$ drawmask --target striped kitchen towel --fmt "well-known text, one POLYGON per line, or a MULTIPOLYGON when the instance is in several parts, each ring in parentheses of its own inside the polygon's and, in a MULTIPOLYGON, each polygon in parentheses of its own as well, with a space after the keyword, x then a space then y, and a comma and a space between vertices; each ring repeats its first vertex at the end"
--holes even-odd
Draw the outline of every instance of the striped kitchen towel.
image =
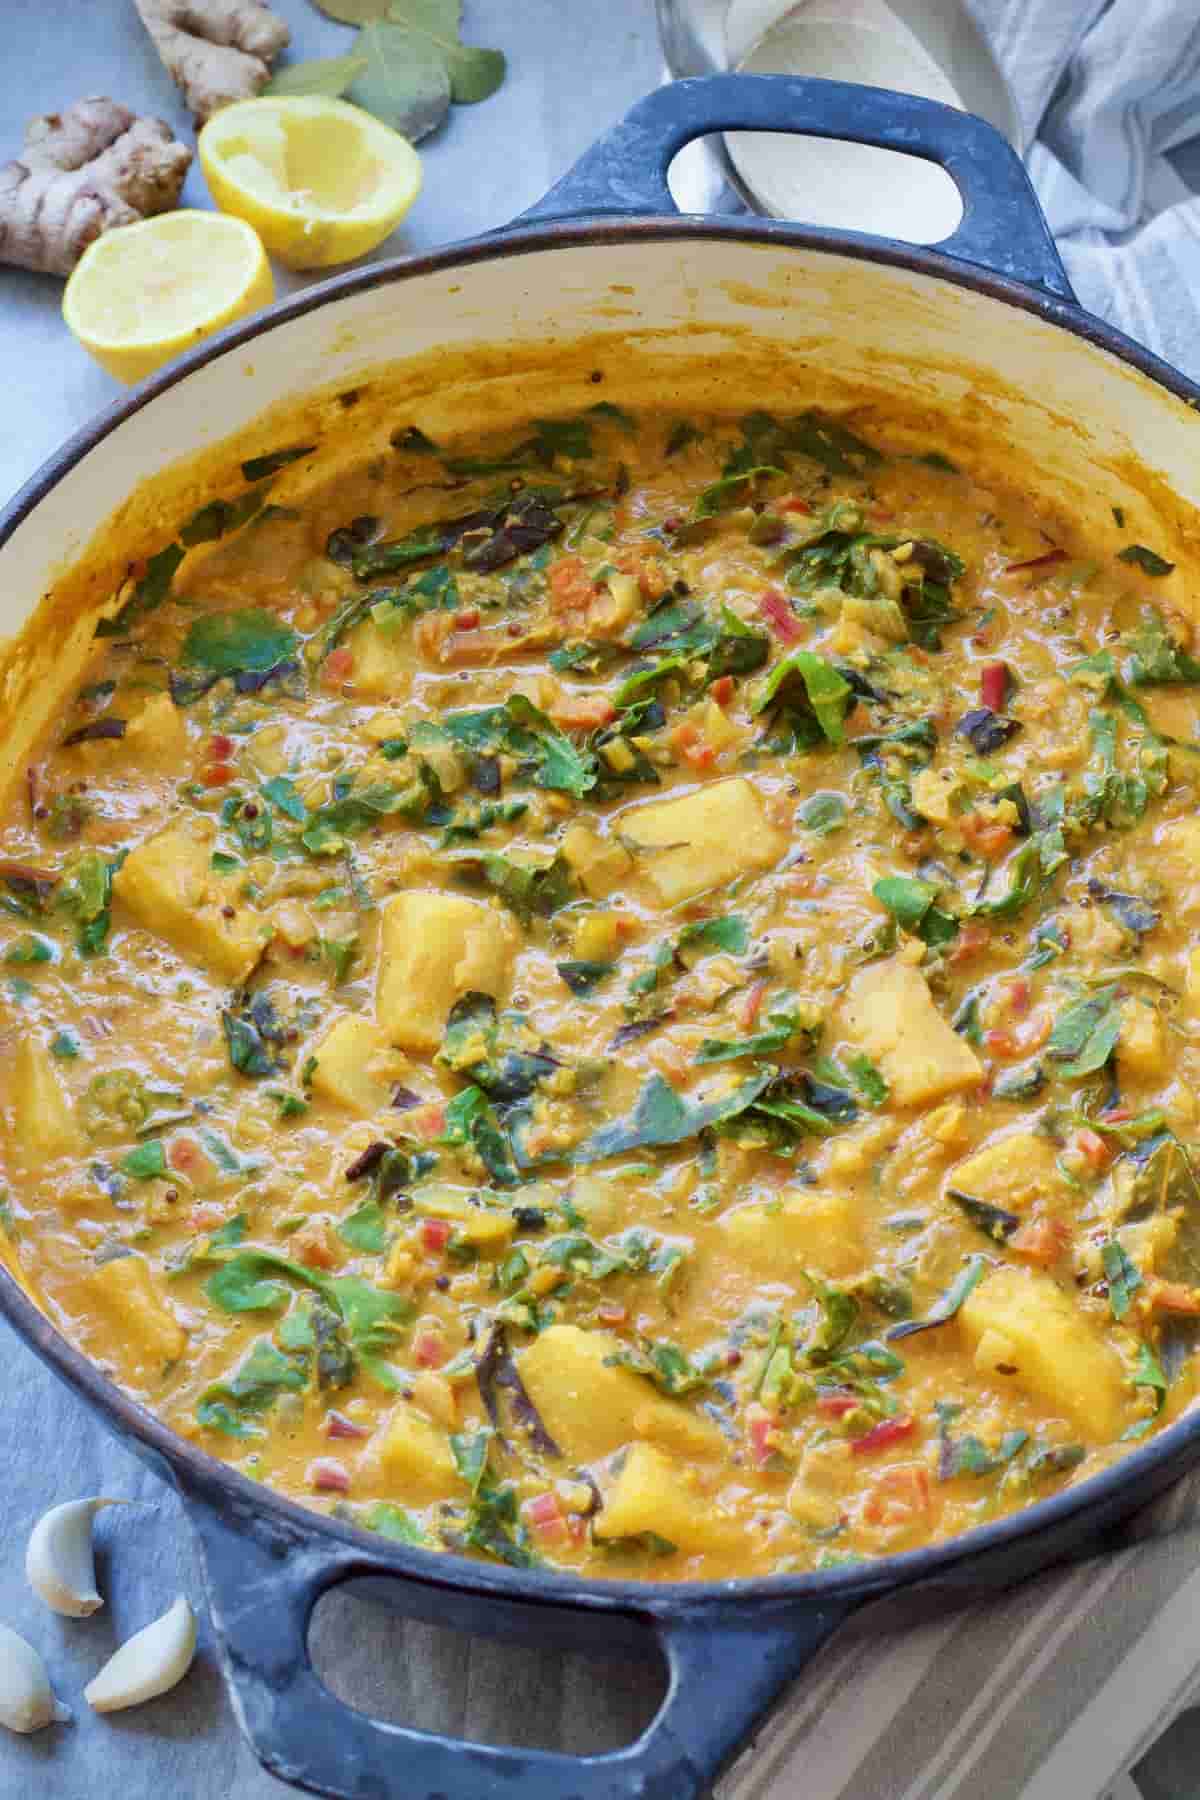
MULTIPOLYGON (((912 1625, 912 1602, 883 1601, 859 1614, 821 1652, 716 1789, 721 1800, 924 1800, 1100 1800, 1153 1743, 1180 1710, 1200 1699, 1200 1477, 1191 1477, 1133 1523, 1116 1553, 1053 1571, 995 1598, 912 1625)), ((1119 1800, 1139 1800, 1130 1783, 1119 1800)))
POLYGON ((1196 379, 1200 379, 1200 195, 1190 189, 1181 168, 1200 186, 1200 5, 1195 0, 968 0, 1009 78, 1030 141, 1028 166, 1077 294, 1084 306, 1115 324, 1196 379))
MULTIPOLYGON (((902 1605, 874 1607, 843 1628, 813 1663, 716 1790, 723 1800, 1026 1800, 1140 1800, 1129 1771, 1182 1708, 1200 1702, 1200 1476, 1189 1479, 1135 1522, 1114 1555, 1051 1572, 1003 1596, 906 1627, 902 1605)), ((1179 172, 1190 169, 1200 187, 1200 140, 1173 161, 1171 153, 1200 138, 1200 4, 1195 0, 970 0, 1011 82, 1032 147, 1028 165, 1080 301, 1200 380, 1200 201, 1179 172)), ((1199 1771, 1186 1800, 1200 1791, 1199 1771)))

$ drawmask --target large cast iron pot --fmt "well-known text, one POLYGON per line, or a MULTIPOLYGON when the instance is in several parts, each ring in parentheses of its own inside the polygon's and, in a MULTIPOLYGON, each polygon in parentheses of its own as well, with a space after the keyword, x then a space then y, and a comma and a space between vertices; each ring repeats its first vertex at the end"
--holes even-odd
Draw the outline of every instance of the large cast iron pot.
MULTIPOLYGON (((1200 478, 1199 389, 1077 305, 1019 159, 988 125, 931 102, 846 84, 775 77, 720 76, 667 86, 640 103, 534 209, 505 230, 431 254, 368 267, 324 283, 215 338, 112 407, 50 459, 0 516, 0 627, 16 630, 74 546, 82 547, 145 477, 248 423, 302 388, 349 378, 368 360, 402 362, 441 346, 468 353, 476 341, 530 351, 600 331, 676 347, 682 392, 688 367, 746 343, 777 347, 780 367, 863 381, 975 427, 1073 507, 1109 509, 1136 489, 1141 516, 1158 518, 1165 549, 1192 538, 1200 478), (733 128, 804 132, 903 150, 943 165, 959 187, 965 207, 959 230, 936 249, 771 221, 679 217, 665 181, 672 155, 702 134, 733 128)), ((1200 1413, 1193 1412, 1095 1478, 942 1545, 843 1570, 714 1584, 635 1584, 511 1569, 400 1546, 281 1499, 177 1436, 120 1391, 60 1334, 16 1279, 0 1273, 0 1309, 25 1340, 135 1452, 182 1492, 200 1540, 219 1655, 242 1724, 260 1760, 283 1779, 344 1800, 688 1800, 704 1791, 777 1695, 843 1620, 887 1591, 960 1598, 1012 1583, 1050 1563, 1100 1547, 1106 1530, 1200 1460, 1200 1413), (371 1719, 336 1700, 311 1668, 305 1634, 315 1601, 336 1583, 368 1576, 413 1617, 550 1646, 665 1655, 671 1677, 663 1708, 640 1739, 617 1753, 588 1758, 470 1745, 371 1719)), ((745 407, 787 404, 776 391, 745 394, 745 407)), ((19 721, 14 706, 3 721, 0 758, 19 721)))

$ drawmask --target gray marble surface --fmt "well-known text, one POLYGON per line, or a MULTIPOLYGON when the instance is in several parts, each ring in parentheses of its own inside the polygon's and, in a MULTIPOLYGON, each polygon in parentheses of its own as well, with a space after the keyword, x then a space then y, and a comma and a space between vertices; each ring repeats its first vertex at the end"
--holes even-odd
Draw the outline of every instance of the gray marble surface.
MULTIPOLYGON (((236 1728, 202 1621, 198 1663, 181 1688, 141 1710, 100 1719, 82 1703, 82 1689, 118 1641, 160 1612, 181 1588, 199 1605, 202 1594, 189 1531, 175 1497, 109 1437, 83 1406, 0 1324, 1 1367, 0 1618, 38 1644, 75 1721, 21 1740, 0 1731, 0 1800, 91 1800, 102 1791, 129 1800, 264 1800, 296 1791, 261 1773, 236 1728), (97 1529, 106 1610, 84 1623, 54 1618, 30 1592, 23 1576, 24 1538, 41 1509, 88 1492, 118 1495, 135 1503, 103 1514, 97 1529)), ((660 79, 660 62, 651 0, 518 0, 466 0, 466 33, 471 40, 505 49, 511 72, 498 94, 478 108, 459 109, 422 148, 426 185, 410 216, 378 255, 420 250, 501 225, 533 201, 607 125, 660 79)), ((336 1690, 377 1714, 480 1739, 597 1749, 628 1741, 655 1709, 658 1693, 654 1671, 498 1646, 406 1624, 371 1603, 340 1595, 329 1600, 315 1622, 314 1655, 336 1690)), ((163 115, 191 142, 190 122, 127 0, 3 0, 4 50, 0 71, 0 162, 17 151, 28 115, 58 108, 85 94, 108 93, 137 109, 163 115)), ((60 281, 0 269, 0 491, 7 498, 63 439, 122 391, 78 347, 62 325, 60 281)), ((344 51, 351 36, 304 0, 271 0, 292 26, 295 54, 324 55, 344 51)), ((193 167, 184 203, 207 204, 203 179, 193 167)), ((300 282, 279 271, 280 293, 300 282)))
MULTIPOLYGON (((238 1733, 202 1619, 197 1664, 181 1688, 139 1711, 99 1719, 82 1703, 82 1689, 118 1641, 159 1613, 181 1589, 200 1604, 201 1587, 189 1531, 176 1498, 136 1462, 0 1322, 3 1382, 0 1415, 6 1449, 0 1472, 0 1617, 40 1647, 75 1720, 23 1740, 0 1732, 0 1800, 87 1800, 109 1791, 129 1800, 262 1800, 295 1792, 262 1773, 238 1733), (131 1503, 102 1515, 97 1532, 104 1611, 83 1623, 56 1619, 33 1597, 23 1577, 23 1547, 31 1522, 51 1503, 92 1492, 119 1496, 131 1503)), ((459 109, 422 149, 427 183, 409 218, 378 255, 420 250, 502 224, 537 197, 602 130, 659 80, 660 64, 651 0, 467 0, 467 36, 505 49, 511 68, 505 87, 481 108, 459 109)), ((349 1594, 328 1600, 314 1624, 314 1656, 333 1689, 378 1715, 481 1740, 599 1750, 631 1739, 656 1708, 660 1689, 653 1669, 509 1648, 409 1624, 349 1594)), ((84 94, 105 93, 169 119, 190 142, 189 122, 127 0, 3 0, 4 52, 0 76, 0 162, 17 150, 27 115, 62 107, 84 94)), ((0 286, 0 493, 7 498, 63 439, 121 391, 73 342, 60 321, 60 282, 2 269, 0 286)), ((1148 1800, 1180 1800, 1193 1793, 1200 1715, 1188 1715, 1136 1772, 1148 1800)), ((349 33, 322 18, 306 0, 271 0, 292 26, 296 55, 335 54, 345 49, 349 33)), ((184 203, 206 205, 205 184, 193 169, 184 203)), ((300 283, 283 272, 280 293, 300 283)), ((1200 152, 1188 174, 1200 181, 1200 152)))

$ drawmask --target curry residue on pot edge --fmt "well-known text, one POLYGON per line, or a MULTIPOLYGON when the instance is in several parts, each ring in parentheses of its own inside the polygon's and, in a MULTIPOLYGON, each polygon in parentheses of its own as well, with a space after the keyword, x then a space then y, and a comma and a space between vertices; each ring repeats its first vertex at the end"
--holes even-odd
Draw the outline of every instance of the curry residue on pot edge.
POLYGON ((10 1231, 20 1266, 64 1331, 174 1428, 273 1488, 411 1543, 614 1575, 714 1577, 833 1566, 939 1540, 1082 1479, 1175 1416, 1190 1399, 1200 1274, 1196 1099, 1200 889, 1200 671, 1185 625, 1154 602, 1170 544, 1094 554, 1043 513, 939 452, 891 452, 829 416, 640 419, 606 403, 492 442, 444 447, 403 426, 390 453, 296 509, 271 502, 272 480, 303 445, 245 464, 246 491, 213 499, 131 577, 96 643, 93 668, 0 822, 0 1048, 10 1231))

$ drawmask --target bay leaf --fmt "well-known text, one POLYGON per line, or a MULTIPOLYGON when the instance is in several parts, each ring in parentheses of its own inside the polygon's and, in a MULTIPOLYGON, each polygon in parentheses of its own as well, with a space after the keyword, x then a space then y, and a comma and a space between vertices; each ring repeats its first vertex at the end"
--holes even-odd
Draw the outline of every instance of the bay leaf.
POLYGON ((327 16, 345 24, 360 26, 386 17, 391 0, 314 0, 318 7, 327 16))
POLYGON ((367 67, 350 86, 347 97, 414 142, 426 136, 442 122, 451 102, 451 85, 443 52, 430 35, 389 19, 369 21, 360 31, 354 54, 366 57, 367 67))
POLYGON ((365 55, 353 53, 344 56, 306 60, 284 67, 275 74, 263 90, 265 95, 288 96, 319 96, 329 98, 339 98, 354 81, 368 69, 370 63, 365 55))

